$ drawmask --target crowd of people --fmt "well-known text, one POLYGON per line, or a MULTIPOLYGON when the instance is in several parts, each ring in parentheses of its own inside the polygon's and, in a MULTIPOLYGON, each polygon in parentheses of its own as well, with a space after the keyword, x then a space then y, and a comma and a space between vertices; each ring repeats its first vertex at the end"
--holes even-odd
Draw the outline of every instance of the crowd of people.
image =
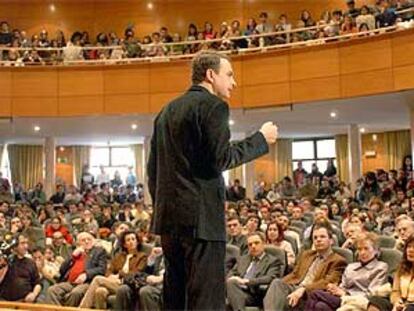
MULTIPOLYGON (((225 209, 228 239, 226 261, 226 282, 228 307, 232 310, 244 310, 246 306, 257 306, 269 310, 413 310, 414 294, 412 280, 414 276, 414 183, 411 157, 407 155, 400 170, 367 172, 359 182, 355 191, 339 180, 334 161, 330 161, 325 172, 319 172, 316 163, 308 173, 299 162, 291 177, 287 176, 280 182, 269 185, 257 181, 252 198, 247 198, 245 188, 236 179, 227 188, 225 209), (393 253, 393 261, 383 253, 393 253)), ((47 199, 40 183, 32 190, 24 192, 17 182, 12 190, 8 179, 0 176, 0 299, 10 301, 38 302, 59 305, 88 308, 124 310, 161 310, 164 266, 163 254, 159 238, 150 233, 152 207, 144 203, 144 190, 131 169, 125 180, 120 179, 117 173, 112 180, 103 167, 96 177, 84 166, 80 187, 56 185, 56 193, 47 199)))
MULTIPOLYGON (((363 32, 392 26, 399 22, 405 22, 413 20, 414 14, 414 0, 378 0, 372 5, 357 5, 354 0, 346 0, 347 10, 341 10, 325 11, 319 18, 312 15, 311 11, 303 10, 299 17, 298 21, 291 22, 287 14, 279 14, 277 21, 270 21, 267 12, 261 12, 257 19, 250 17, 244 27, 238 19, 231 22, 222 21, 217 30, 212 23, 207 22, 201 27, 193 23, 189 24, 187 33, 183 34, 175 33, 170 34, 168 27, 162 27, 157 31, 140 39, 135 34, 134 27, 128 27, 121 36, 115 32, 99 33, 94 40, 87 31, 76 31, 67 39, 64 32, 59 30, 51 36, 46 29, 42 29, 39 34, 28 35, 25 30, 14 28, 6 21, 0 22, 0 47, 6 47, 0 55, 4 65, 22 66, 26 64, 58 64, 64 62, 88 60, 102 60, 111 59, 160 57, 192 54, 202 50, 213 49, 236 52, 240 49, 260 47, 313 40, 322 43, 340 35, 363 32), (51 50, 43 50, 38 48, 51 48, 51 50), (295 29, 301 29, 295 32, 289 32, 295 29), (188 41, 197 41, 190 45, 188 41)), ((367 33, 360 36, 373 34, 367 33)))

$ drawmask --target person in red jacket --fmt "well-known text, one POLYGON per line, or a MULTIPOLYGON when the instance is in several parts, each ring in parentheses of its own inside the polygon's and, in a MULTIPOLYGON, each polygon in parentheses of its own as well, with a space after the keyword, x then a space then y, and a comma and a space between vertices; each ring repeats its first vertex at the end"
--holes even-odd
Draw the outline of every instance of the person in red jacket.
POLYGON ((62 233, 67 244, 73 244, 73 238, 68 229, 66 226, 62 225, 61 220, 61 219, 57 217, 53 217, 55 218, 52 218, 51 224, 47 225, 45 230, 45 234, 47 238, 52 238, 54 233, 58 231, 62 233))

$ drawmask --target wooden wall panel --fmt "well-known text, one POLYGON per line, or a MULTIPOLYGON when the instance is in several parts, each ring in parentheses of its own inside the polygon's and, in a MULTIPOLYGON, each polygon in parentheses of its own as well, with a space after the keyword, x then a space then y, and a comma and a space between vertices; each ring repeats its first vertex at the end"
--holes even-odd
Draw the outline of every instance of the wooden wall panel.
POLYGON ((343 42, 339 49, 340 67, 341 74, 347 74, 363 72, 381 69, 392 68, 392 58, 391 39, 387 38, 368 38, 368 40, 363 40, 356 42, 350 42, 353 40, 348 40, 347 42, 343 42))
POLYGON ((150 111, 154 113, 158 113, 162 108, 172 100, 177 97, 181 95, 181 92, 178 92, 174 93, 169 93, 151 94, 150 97, 150 111))
POLYGON ((404 66, 414 64, 414 32, 404 32, 403 33, 399 33, 392 38, 392 46, 393 56, 392 60, 393 62, 393 66, 404 66))
POLYGON ((242 85, 246 86, 267 84, 284 82, 289 80, 289 53, 273 53, 263 54, 248 56, 243 57, 243 61, 242 68, 243 74, 242 85))
POLYGON ((374 171, 380 168, 386 168, 387 162, 387 155, 385 154, 384 143, 384 137, 383 133, 376 133, 377 141, 373 141, 372 134, 366 134, 361 136, 362 168, 363 173, 370 171, 374 171), (366 157, 365 154, 368 151, 376 151, 376 157, 366 157))
POLYGON ((57 97, 12 97, 12 112, 13 116, 41 116, 39 117, 48 116, 58 116, 58 104, 57 106, 58 101, 57 97))
POLYGON ((324 100, 340 98, 341 97, 340 84, 340 80, 339 76, 335 76, 337 77, 332 77, 313 79, 297 81, 293 81, 291 85, 291 94, 292 102, 303 102, 317 100, 324 100))
POLYGON ((52 69, 52 70, 32 68, 28 68, 30 69, 17 70, 13 72, 12 77, 12 92, 13 96, 24 97, 37 97, 41 96, 48 97, 57 97, 57 71, 52 69))
POLYGON ((142 65, 126 68, 104 68, 103 72, 104 86, 104 93, 113 95, 118 94, 136 94, 149 93, 149 66, 142 64, 142 65))
POLYGON ((410 65, 406 65, 406 66, 394 68, 393 75, 394 73, 394 81, 395 89, 397 90, 401 90, 414 89, 414 65, 408 66, 410 65))
POLYGON ((103 84, 103 70, 99 68, 88 69, 74 68, 76 69, 60 70, 59 73, 59 96, 75 96, 82 95, 80 96, 102 95, 104 89, 103 84))
POLYGON ((12 106, 11 101, 12 103, 11 97, 0 96, 0 117, 7 117, 12 115, 12 106))
POLYGON ((243 88, 243 105, 245 108, 258 107, 264 107, 269 106, 290 103, 290 83, 278 83, 276 84, 270 84, 251 86, 247 86, 243 88))
POLYGON ((95 115, 104 114, 104 103, 103 96, 67 96, 59 98, 59 115, 64 116, 74 116, 91 115, 95 115))
POLYGON ((350 97, 359 96, 389 92, 393 91, 394 87, 393 86, 393 78, 392 69, 382 70, 346 75, 341 76, 341 88, 343 97, 350 97))
POLYGON ((189 62, 176 62, 174 63, 168 63, 152 64, 150 68, 150 93, 168 93, 181 92, 187 90, 191 85, 191 74, 190 76, 191 68, 189 62))
POLYGON ((305 51, 294 50, 291 52, 290 65, 290 75, 292 81, 307 79, 326 77, 337 76, 339 75, 339 55, 337 46, 336 45, 325 47, 321 46, 312 48, 305 51))
POLYGON ((105 96, 104 101, 104 109, 105 113, 110 114, 119 114, 142 113, 150 113, 149 94, 137 94, 139 95, 131 94, 126 95, 109 95, 105 96))
POLYGON ((228 102, 228 103, 231 108, 242 108, 243 106, 243 95, 242 90, 240 87, 233 90, 231 97, 231 98, 228 102))
POLYGON ((3 116, 10 116, 11 114, 11 98, 12 94, 11 90, 12 78, 12 73, 10 70, 6 70, 2 69, 0 72, 0 117, 3 116))
POLYGON ((73 148, 68 146, 65 146, 63 151, 58 148, 60 147, 56 148, 56 156, 57 160, 56 165, 56 184, 62 181, 68 186, 72 184, 73 184, 74 178, 73 154, 73 148), (64 163, 59 163, 58 160, 59 158, 63 158, 67 161, 64 163))
POLYGON ((10 70, 0 70, 0 92, 1 96, 10 97, 12 94, 11 90, 12 80, 12 71, 10 70))

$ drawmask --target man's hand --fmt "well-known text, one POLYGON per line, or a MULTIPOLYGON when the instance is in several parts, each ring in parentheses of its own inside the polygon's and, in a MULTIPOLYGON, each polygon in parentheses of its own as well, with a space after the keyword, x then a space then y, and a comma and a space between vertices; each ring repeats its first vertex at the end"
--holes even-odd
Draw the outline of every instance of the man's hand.
POLYGON ((87 277, 86 273, 81 273, 83 274, 80 274, 74 282, 74 283, 78 285, 81 284, 85 283, 85 282, 87 278, 87 277))
POLYGON ((238 276, 232 276, 227 280, 234 280, 240 285, 247 285, 249 283, 249 279, 245 279, 238 276))
POLYGON ((331 293, 332 295, 336 296, 341 297, 347 294, 346 293, 346 292, 337 285, 335 284, 330 283, 327 287, 327 291, 331 293))
POLYGON ((263 135, 265 138, 267 143, 269 144, 273 144, 275 143, 278 136, 278 127, 272 122, 267 122, 263 124, 260 130, 260 131, 263 135))
POLYGON ((37 298, 35 294, 32 292, 29 293, 29 295, 28 293, 24 299, 25 302, 31 303, 35 302, 36 298, 37 298))
POLYGON ((73 251, 72 255, 75 257, 78 257, 79 256, 86 251, 84 249, 83 247, 78 247, 73 251))
POLYGON ((289 295, 287 296, 288 300, 289 306, 294 307, 296 306, 301 298, 304 294, 305 292, 305 288, 301 287, 297 289, 289 295))
POLYGON ((150 285, 155 285, 161 283, 163 281, 163 277, 161 276, 149 275, 148 277, 147 275, 146 282, 150 285))

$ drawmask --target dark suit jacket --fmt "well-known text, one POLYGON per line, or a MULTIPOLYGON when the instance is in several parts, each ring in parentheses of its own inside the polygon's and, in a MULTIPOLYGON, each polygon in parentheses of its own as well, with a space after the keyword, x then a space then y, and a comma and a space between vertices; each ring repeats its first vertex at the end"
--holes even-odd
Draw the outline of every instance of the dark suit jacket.
POLYGON ((194 85, 185 94, 174 100, 163 109, 157 117, 155 121, 148 164, 149 190, 153 201, 154 211, 152 230, 157 234, 174 234, 212 241, 225 241, 224 200, 225 187, 222 172, 252 160, 268 152, 268 147, 263 135, 258 132, 240 142, 230 143, 229 116, 229 107, 223 100, 212 94, 203 87, 194 85))
MULTIPOLYGON (((269 285, 274 278, 279 278, 283 276, 282 268, 283 264, 279 259, 265 253, 264 257, 260 260, 257 266, 255 273, 254 278, 250 279, 248 285, 250 286, 269 285)), ((249 255, 245 255, 240 258, 238 262, 229 273, 228 277, 234 276, 238 276, 243 278, 246 273, 249 266, 253 258, 249 255)))
MULTIPOLYGON (((90 251, 87 258, 85 265, 85 272, 87 276, 87 282, 91 282, 94 277, 98 275, 105 275, 107 267, 107 255, 105 250, 101 247, 94 246, 90 251)), ((60 269, 60 282, 67 281, 69 274, 70 270, 75 262, 71 255, 71 257, 64 261, 60 269)))
POLYGON ((237 246, 240 250, 240 255, 246 255, 248 252, 247 240, 247 236, 242 234, 238 235, 240 236, 235 237, 227 236, 227 242, 232 245, 237 246))
MULTIPOLYGON (((347 265, 346 260, 341 256, 333 252, 334 253, 330 254, 320 266, 316 273, 314 280, 309 286, 306 286, 306 290, 309 291, 319 289, 326 289, 326 286, 330 283, 338 284, 347 265)), ((303 280, 311 265, 317 256, 317 252, 313 250, 307 250, 302 253, 297 262, 292 272, 283 278, 283 281, 289 284, 293 285, 297 285, 303 280)))

